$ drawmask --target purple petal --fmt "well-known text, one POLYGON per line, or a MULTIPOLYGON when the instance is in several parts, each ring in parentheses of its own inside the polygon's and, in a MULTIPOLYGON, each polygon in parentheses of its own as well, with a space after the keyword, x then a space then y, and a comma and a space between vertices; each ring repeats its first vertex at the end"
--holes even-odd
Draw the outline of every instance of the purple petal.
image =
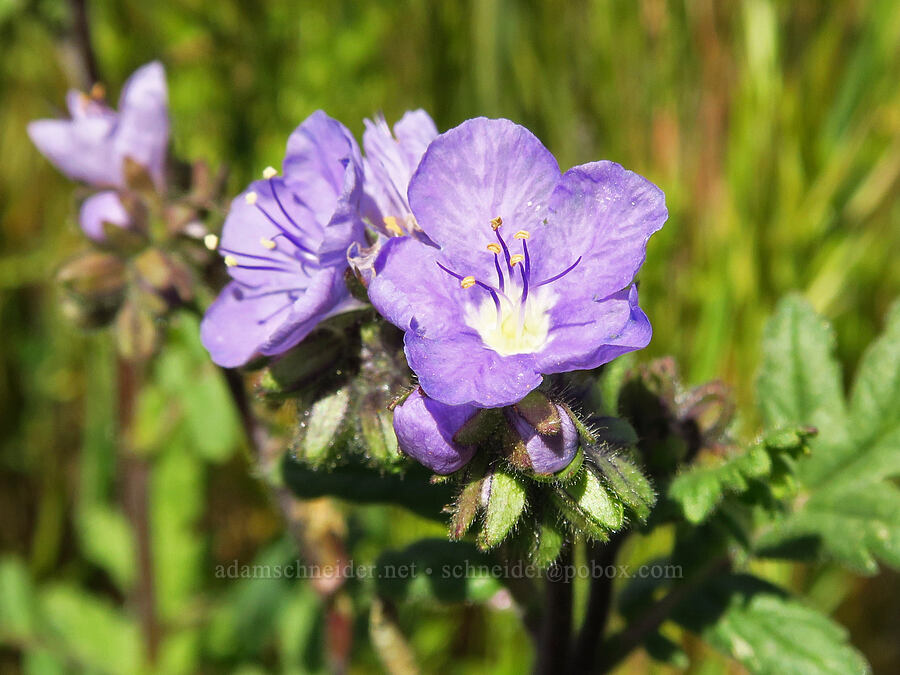
POLYGON ((422 110, 410 111, 394 126, 394 134, 383 117, 378 115, 374 120, 365 120, 366 131, 363 136, 363 144, 366 156, 364 162, 368 217, 374 226, 390 237, 398 234, 382 227, 383 219, 387 217, 398 219, 400 228, 409 229, 406 225, 412 214, 407 198, 407 192, 410 179, 428 145, 437 135, 437 129, 428 114, 422 110))
POLYGON ((404 332, 414 326, 414 331, 426 337, 435 338, 451 335, 467 328, 464 322, 460 303, 466 293, 481 293, 478 289, 462 290, 460 284, 437 266, 438 250, 410 237, 396 237, 388 240, 384 245, 376 263, 374 279, 370 283, 368 291, 370 301, 381 314, 404 332))
POLYGON ((577 293, 604 297, 629 285, 645 259, 647 242, 650 236, 662 227, 667 217, 664 194, 651 182, 613 162, 601 161, 574 167, 564 174, 550 201, 549 223, 535 231, 528 242, 535 279, 548 278, 567 268, 581 255, 582 260, 572 272, 555 284, 556 289, 566 294, 577 293))
POLYGON ((314 274, 311 282, 293 303, 288 313, 283 316, 283 320, 260 347, 260 353, 267 355, 274 355, 282 353, 299 343, 322 321, 340 312, 355 308, 359 303, 351 303, 345 302, 352 299, 343 280, 343 270, 333 267, 320 269, 314 274))
POLYGON ((490 221, 499 216, 503 221, 503 231, 508 240, 518 229, 532 230, 545 216, 549 198, 560 178, 560 171, 553 156, 530 131, 507 120, 476 119, 469 120, 439 136, 430 144, 409 185, 409 200, 420 227, 440 247, 447 260, 459 273, 492 279, 495 275, 493 257, 485 247, 496 240, 490 221))
POLYGON ((418 376, 421 387, 430 397, 450 405, 472 404, 481 407, 500 407, 516 403, 541 383, 542 377, 536 369, 534 354, 524 354, 502 356, 483 346, 481 338, 472 333, 459 333, 451 337, 439 339, 430 339, 416 335, 413 331, 407 331, 404 341, 406 357, 411 368, 418 376))
POLYGON ((402 150, 406 156, 408 165, 412 173, 418 165, 428 146, 438 135, 438 131, 434 122, 427 112, 421 109, 409 111, 394 125, 394 134, 402 150))
POLYGON ((478 410, 471 405, 449 406, 440 403, 423 395, 418 388, 403 403, 394 410, 393 426, 398 439, 400 449, 405 453, 438 474, 449 474, 459 469, 470 461, 476 450, 475 446, 464 446, 453 442, 453 437, 459 430, 478 410))
POLYGON ((79 215, 79 221, 82 229, 88 237, 98 242, 103 242, 105 239, 104 222, 121 227, 128 227, 130 223, 130 217, 119 198, 118 193, 114 191, 103 191, 88 197, 82 204, 79 215))
POLYGON ((115 152, 120 167, 125 158, 129 157, 147 169, 160 189, 164 186, 165 163, 169 137, 168 96, 164 69, 161 63, 155 61, 143 66, 133 73, 124 85, 119 104, 119 123, 115 133, 115 152))
POLYGON ((646 347, 650 342, 652 331, 649 321, 638 305, 637 287, 632 286, 598 302, 587 302, 580 305, 560 303, 553 311, 554 326, 551 330, 552 340, 537 356, 537 368, 545 374, 595 368, 625 353, 646 347))
POLYGON ((507 414, 517 432, 525 443, 527 452, 535 472, 545 474, 554 473, 563 469, 572 461, 579 447, 579 436, 572 420, 566 410, 556 404, 561 422, 561 428, 557 434, 541 436, 521 415, 510 409, 507 414))
POLYGON ((39 120, 30 123, 27 128, 28 135, 39 151, 63 173, 73 180, 79 180, 98 187, 119 187, 121 182, 120 168, 114 160, 114 154, 110 135, 114 127, 114 118, 103 116, 101 117, 84 117, 75 121, 65 120, 39 120))
POLYGON ((207 311, 201 323, 201 340, 214 362, 221 366, 231 368, 244 365, 259 352, 261 346, 284 320, 291 304, 286 294, 275 294, 252 299, 245 299, 247 294, 236 281, 226 286, 207 311))
POLYGON ((289 137, 283 168, 285 181, 312 211, 316 219, 325 229, 320 253, 330 253, 338 257, 343 257, 350 243, 363 240, 364 226, 358 214, 363 182, 362 160, 357 143, 345 126, 320 110, 308 117, 289 137))

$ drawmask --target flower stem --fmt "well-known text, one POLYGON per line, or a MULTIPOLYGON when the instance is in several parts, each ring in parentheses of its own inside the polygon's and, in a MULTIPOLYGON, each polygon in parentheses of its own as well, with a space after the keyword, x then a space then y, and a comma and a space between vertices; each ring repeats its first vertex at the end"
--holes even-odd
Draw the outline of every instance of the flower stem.
POLYGON ((545 580, 545 596, 543 620, 540 629, 536 667, 534 672, 538 675, 555 675, 561 671, 561 666, 567 663, 572 625, 572 581, 568 576, 572 563, 571 549, 567 545, 563 550, 557 563, 561 574, 558 580, 550 569, 545 580))
POLYGON ((133 600, 140 618, 148 662, 152 665, 156 663, 161 636, 161 628, 156 615, 156 606, 152 543, 149 510, 149 481, 150 467, 147 460, 134 454, 132 447, 132 432, 138 394, 142 377, 143 363, 117 357, 117 382, 119 405, 117 416, 117 436, 120 447, 120 458, 122 469, 121 499, 135 538, 137 557, 138 578, 134 589, 133 600))
POLYGON ((626 537, 621 532, 611 536, 607 543, 587 543, 590 568, 600 570, 600 574, 592 579, 586 615, 574 645, 570 670, 574 673, 592 671, 598 652, 598 646, 601 642, 608 623, 612 602, 613 575, 605 575, 602 571, 614 564, 619 550, 626 537))

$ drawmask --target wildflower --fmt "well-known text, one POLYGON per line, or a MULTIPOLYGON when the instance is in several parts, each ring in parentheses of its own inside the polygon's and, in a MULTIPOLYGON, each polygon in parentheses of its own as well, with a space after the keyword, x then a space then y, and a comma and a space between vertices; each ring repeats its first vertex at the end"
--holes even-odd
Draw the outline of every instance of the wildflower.
POLYGON ((233 202, 223 228, 221 243, 210 237, 207 244, 220 250, 232 279, 206 313, 201 326, 201 339, 215 362, 228 368, 243 365, 256 354, 278 355, 301 341, 318 323, 334 315, 360 306, 350 295, 343 278, 347 266, 346 251, 351 242, 363 240, 363 224, 358 214, 362 182, 362 166, 358 146, 349 131, 340 123, 319 110, 308 118, 289 137, 281 177, 271 166, 233 202))
MULTIPOLYGON (((124 85, 117 111, 106 105, 103 87, 96 84, 89 94, 71 90, 66 97, 71 119, 50 119, 33 121, 28 127, 28 134, 38 149, 68 177, 99 188, 127 189, 127 159, 146 171, 159 191, 164 187, 165 160, 169 137, 167 90, 163 66, 158 62, 153 62, 136 70, 124 85)), ((103 222, 126 227, 130 222, 124 206, 115 191, 106 191, 85 201, 80 212, 80 222, 86 234, 94 240, 103 240, 103 222)))
POLYGON ((400 448, 405 453, 438 474, 448 474, 457 470, 469 462, 476 450, 476 446, 460 444, 454 441, 454 436, 466 422, 476 414, 477 408, 471 405, 449 406, 427 397, 418 387, 405 401, 394 410, 393 424, 400 448))
POLYGON ((381 251, 369 289, 370 301, 383 316, 405 331, 405 354, 427 396, 446 404, 497 407, 514 404, 539 385, 544 374, 594 368, 626 352, 645 347, 652 336, 649 321, 639 307, 633 280, 644 259, 647 240, 667 219, 663 193, 650 182, 610 161, 592 162, 561 173, 553 156, 530 132, 507 120, 472 119, 434 139, 409 183, 409 204, 414 218, 434 246, 410 237, 392 238, 381 251))
POLYGON ((428 145, 438 134, 435 124, 427 113, 422 109, 408 112, 393 126, 393 134, 384 117, 379 115, 373 120, 365 120, 366 131, 363 136, 365 183, 364 210, 367 218, 378 232, 386 236, 398 236, 415 233, 418 229, 407 199, 407 190, 410 179, 417 167, 428 145))

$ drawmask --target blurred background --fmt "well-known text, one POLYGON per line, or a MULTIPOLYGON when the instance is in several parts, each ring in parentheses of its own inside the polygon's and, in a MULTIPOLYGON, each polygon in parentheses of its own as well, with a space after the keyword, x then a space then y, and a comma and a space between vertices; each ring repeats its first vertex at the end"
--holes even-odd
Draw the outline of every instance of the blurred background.
MULTIPOLYGON (((282 158, 286 136, 308 114, 321 107, 360 134, 363 118, 381 110, 392 123, 407 109, 424 107, 444 130, 471 116, 505 116, 532 128, 565 167, 600 158, 612 159, 654 180, 667 194, 670 222, 652 241, 640 278, 642 302, 654 325, 654 340, 641 359, 672 353, 689 383, 720 377, 735 388, 749 430, 753 429, 752 395, 762 324, 781 295, 798 289, 835 325, 838 354, 848 377, 900 287, 900 21, 896 0, 738 0, 722 4, 709 0, 539 0, 256 2, 248 0, 112 0, 87 4, 98 71, 114 102, 122 82, 138 65, 160 58, 168 70, 175 155, 231 167, 230 193, 282 158)), ((135 438, 143 475, 116 457, 114 348, 107 334, 78 332, 60 313, 53 272, 83 246, 74 188, 30 145, 24 129, 30 119, 61 115, 66 88, 91 84, 80 63, 71 5, 61 0, 0 0, 0 603, 0 672, 137 672, 143 659, 144 613, 134 528, 149 522, 156 618, 161 632, 157 661, 162 672, 317 672, 329 669, 323 605, 310 583, 216 578, 217 564, 290 561, 298 555, 247 455, 224 385, 197 340, 197 321, 184 316, 170 325, 170 344, 140 400, 135 438), (146 488, 146 518, 135 520, 127 496, 135 483, 146 488)), ((498 606, 403 609, 399 618, 427 672, 523 672, 533 658, 514 612, 498 606)), ((900 672, 900 578, 892 571, 861 580, 831 567, 775 564, 761 572, 837 616, 878 672, 900 672)), ((373 508, 348 512, 347 535, 357 562, 370 562, 383 550, 442 530, 403 512, 373 508)), ((353 627, 352 672, 370 672, 376 665, 362 618, 353 627)), ((725 659, 685 637, 697 673, 736 672, 725 659)), ((651 664, 639 653, 621 667, 623 672, 645 672, 651 664)))

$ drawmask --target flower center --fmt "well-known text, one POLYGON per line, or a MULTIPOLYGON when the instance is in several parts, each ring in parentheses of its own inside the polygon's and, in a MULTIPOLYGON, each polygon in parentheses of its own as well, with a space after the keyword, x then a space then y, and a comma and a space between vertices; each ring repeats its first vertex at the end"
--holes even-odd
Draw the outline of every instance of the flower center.
POLYGON ((497 285, 492 286, 472 276, 463 276, 438 263, 442 270, 459 280, 461 289, 478 289, 485 296, 466 308, 464 317, 466 324, 477 332, 486 346, 503 356, 537 352, 546 344, 550 330, 550 311, 558 298, 549 285, 571 272, 580 262, 581 257, 561 273, 536 283, 531 278, 531 263, 527 243, 531 235, 527 230, 518 230, 512 238, 521 242, 522 253, 511 254, 508 246, 500 233, 502 218, 496 217, 490 223, 498 241, 489 243, 486 249, 494 255, 497 285))

